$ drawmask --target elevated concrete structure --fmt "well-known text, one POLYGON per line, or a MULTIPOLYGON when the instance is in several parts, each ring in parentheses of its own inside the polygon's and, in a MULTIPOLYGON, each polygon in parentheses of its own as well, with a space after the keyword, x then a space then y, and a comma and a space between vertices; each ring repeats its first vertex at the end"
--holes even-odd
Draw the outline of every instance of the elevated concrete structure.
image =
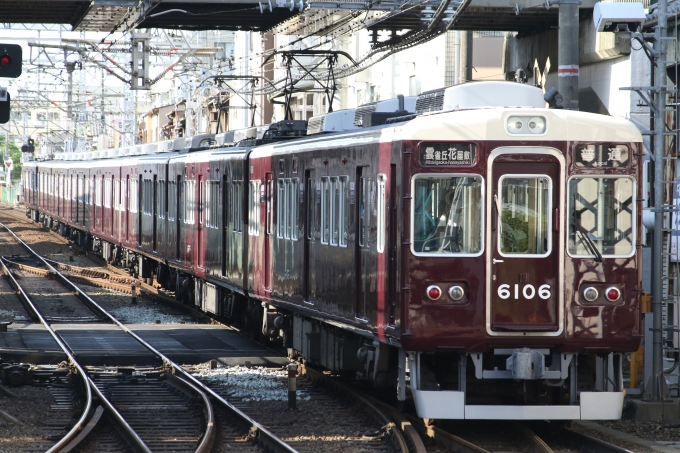
MULTIPOLYGON (((69 24, 77 31, 120 31, 136 23, 138 28, 163 28, 197 30, 221 29, 225 30, 264 31, 299 15, 301 7, 312 6, 304 14, 314 15, 318 9, 343 10, 365 10, 367 3, 362 0, 316 0, 310 1, 290 0, 270 2, 259 0, 51 0, 3 0, 0 4, 0 13, 3 23, 26 23, 69 24), (267 5, 261 9, 260 5, 267 5)), ((544 3, 533 0, 473 0, 456 28, 468 30, 488 30, 517 31, 523 34, 536 33, 557 25, 557 6, 546 9, 544 3)), ((421 8, 411 8, 379 24, 376 29, 411 29, 422 24, 421 8)), ((398 0, 386 0, 372 3, 371 10, 390 11, 402 5, 398 0)), ((592 9, 597 0, 582 0, 580 8, 586 12, 592 9)))

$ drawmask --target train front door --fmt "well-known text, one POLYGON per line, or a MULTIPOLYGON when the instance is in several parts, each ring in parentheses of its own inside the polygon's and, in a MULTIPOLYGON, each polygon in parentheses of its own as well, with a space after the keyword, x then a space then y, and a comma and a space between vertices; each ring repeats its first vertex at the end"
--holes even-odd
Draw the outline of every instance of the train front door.
POLYGON ((563 305, 562 260, 563 240, 560 233, 560 207, 565 205, 562 190, 563 182, 560 177, 564 158, 556 151, 531 148, 498 149, 490 155, 488 203, 489 223, 488 229, 487 282, 487 332, 492 335, 556 335, 561 332, 563 323, 563 305))

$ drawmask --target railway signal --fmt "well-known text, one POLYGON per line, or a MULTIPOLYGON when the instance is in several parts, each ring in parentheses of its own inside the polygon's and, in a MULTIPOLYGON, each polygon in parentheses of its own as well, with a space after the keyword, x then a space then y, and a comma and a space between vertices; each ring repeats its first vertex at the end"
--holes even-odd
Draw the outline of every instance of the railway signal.
MULTIPOLYGON (((22 50, 21 45, 0 43, 0 78, 16 78, 20 76, 22 72, 22 50)), ((6 88, 0 86, 0 125, 9 122, 10 106, 10 96, 6 88)))

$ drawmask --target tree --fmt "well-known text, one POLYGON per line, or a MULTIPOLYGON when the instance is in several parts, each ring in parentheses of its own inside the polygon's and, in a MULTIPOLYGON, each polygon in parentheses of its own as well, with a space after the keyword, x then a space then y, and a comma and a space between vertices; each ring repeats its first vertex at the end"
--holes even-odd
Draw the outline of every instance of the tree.
MULTIPOLYGON (((8 148, 9 152, 9 156, 5 156, 5 161, 8 157, 12 159, 14 167, 12 171, 11 178, 12 181, 20 181, 22 173, 22 165, 21 160, 22 156, 21 149, 15 145, 13 141, 10 141, 8 148)), ((0 155, 4 155, 6 147, 5 143, 6 137, 5 135, 0 135, 0 155)))

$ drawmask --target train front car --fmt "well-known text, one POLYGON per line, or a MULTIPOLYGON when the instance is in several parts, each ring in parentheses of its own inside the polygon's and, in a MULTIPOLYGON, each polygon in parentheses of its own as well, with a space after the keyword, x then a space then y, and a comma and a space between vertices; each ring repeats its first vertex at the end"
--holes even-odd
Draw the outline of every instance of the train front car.
POLYGON ((639 304, 640 288, 641 135, 631 122, 611 117, 567 110, 545 109, 541 91, 529 86, 483 83, 447 89, 443 106, 455 105, 459 110, 421 116, 405 124, 393 139, 403 143, 404 225, 402 235, 402 357, 407 354, 412 394, 420 417, 438 419, 620 419, 623 400, 622 353, 638 349, 640 338, 639 304), (492 104, 499 98, 501 105, 522 107, 481 108, 492 104))

